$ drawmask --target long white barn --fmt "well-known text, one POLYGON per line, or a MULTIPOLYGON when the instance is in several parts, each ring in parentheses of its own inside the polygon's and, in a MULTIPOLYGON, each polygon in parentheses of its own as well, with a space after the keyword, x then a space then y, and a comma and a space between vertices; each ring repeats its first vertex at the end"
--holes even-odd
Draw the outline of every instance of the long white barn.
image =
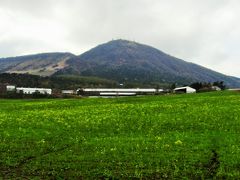
POLYGON ((38 88, 31 88, 19 87, 21 88, 17 87, 16 90, 17 93, 29 94, 33 94, 37 92, 41 94, 47 94, 51 95, 52 93, 52 89, 38 88))
POLYGON ((156 92, 156 89, 139 89, 141 88, 132 89, 128 88, 130 89, 112 89, 104 88, 106 89, 97 88, 93 89, 95 88, 84 88, 83 90, 86 92, 154 92, 152 93, 156 92))
POLYGON ((106 95, 113 96, 131 96, 143 94, 153 94, 161 92, 163 92, 163 89, 156 89, 152 88, 146 89, 138 88, 132 89, 134 88, 130 88, 122 89, 124 88, 119 89, 115 88, 82 88, 77 90, 78 94, 82 95, 86 95, 91 96, 91 95, 102 96, 108 96, 106 95))
POLYGON ((135 93, 121 92, 120 93, 116 92, 100 92, 100 96, 134 96, 137 94, 135 93))

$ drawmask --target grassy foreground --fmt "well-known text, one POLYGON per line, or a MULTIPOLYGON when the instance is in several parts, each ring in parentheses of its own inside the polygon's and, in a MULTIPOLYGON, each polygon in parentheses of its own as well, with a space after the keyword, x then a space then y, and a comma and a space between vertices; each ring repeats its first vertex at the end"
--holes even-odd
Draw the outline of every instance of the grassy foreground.
POLYGON ((58 100, 0 100, 0 177, 7 178, 26 177, 30 178, 39 177, 43 179, 61 178, 78 179, 113 178, 118 179, 127 178, 158 179, 188 178, 193 179, 200 178, 205 179, 214 177, 231 179, 240 177, 240 94, 231 92, 218 92, 213 93, 186 95, 160 96, 153 96, 126 98, 102 99, 58 100))

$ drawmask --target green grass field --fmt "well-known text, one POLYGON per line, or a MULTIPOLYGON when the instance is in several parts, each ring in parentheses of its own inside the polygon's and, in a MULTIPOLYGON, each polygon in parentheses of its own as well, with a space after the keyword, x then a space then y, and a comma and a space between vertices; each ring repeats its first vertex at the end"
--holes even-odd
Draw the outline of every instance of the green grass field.
POLYGON ((143 179, 199 179, 224 178, 231 179, 240 178, 240 93, 228 92, 211 93, 184 95, 158 96, 134 97, 105 99, 53 100, 0 100, 0 177, 14 179, 18 177, 25 178, 56 179, 112 179, 138 178, 143 179))

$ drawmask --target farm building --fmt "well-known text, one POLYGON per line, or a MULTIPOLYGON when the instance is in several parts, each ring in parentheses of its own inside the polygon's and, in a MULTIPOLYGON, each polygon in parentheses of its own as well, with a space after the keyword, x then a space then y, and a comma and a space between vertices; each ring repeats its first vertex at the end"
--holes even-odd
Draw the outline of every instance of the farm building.
POLYGON ((235 88, 233 89, 227 89, 230 91, 240 91, 240 88, 235 88))
POLYGON ((215 91, 222 91, 220 90, 222 89, 217 86, 212 86, 211 89, 215 91))
POLYGON ((7 85, 6 88, 7 93, 8 92, 12 92, 16 90, 16 86, 12 85, 7 85))
POLYGON ((48 95, 52 94, 52 89, 37 88, 28 88, 20 87, 22 88, 17 87, 16 90, 17 93, 30 94, 38 93, 43 94, 50 94, 48 95))
POLYGON ((62 90, 61 93, 66 95, 70 95, 75 94, 75 91, 73 90, 62 90))
POLYGON ((79 95, 94 96, 126 96, 143 95, 149 95, 161 92, 163 92, 163 90, 162 89, 156 90, 158 89, 142 89, 138 88, 134 89, 116 89, 104 88, 106 89, 98 88, 84 88, 82 89, 78 89, 77 92, 79 95))
POLYGON ((184 87, 175 88, 174 91, 176 93, 196 93, 196 90, 195 89, 188 86, 184 87))
POLYGON ((100 92, 100 96, 136 96, 136 93, 132 93, 120 92, 100 92))

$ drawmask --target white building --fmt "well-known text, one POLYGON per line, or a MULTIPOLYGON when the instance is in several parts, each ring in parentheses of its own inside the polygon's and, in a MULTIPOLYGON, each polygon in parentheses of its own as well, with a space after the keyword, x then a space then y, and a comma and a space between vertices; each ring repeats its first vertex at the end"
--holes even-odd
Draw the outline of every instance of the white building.
POLYGON ((100 92, 100 96, 134 96, 137 94, 135 93, 131 93, 123 92, 117 93, 119 92, 100 92))
POLYGON ((47 94, 51 95, 52 93, 52 89, 38 88, 28 88, 20 87, 22 88, 17 87, 16 90, 17 93, 30 94, 38 93, 43 94, 47 94))
POLYGON ((92 96, 92 95, 97 96, 108 96, 106 95, 113 96, 129 96, 140 95, 153 94, 161 92, 163 92, 163 90, 162 89, 158 89, 150 88, 149 89, 137 88, 133 89, 135 88, 129 89, 131 88, 126 89, 122 88, 117 89, 113 88, 82 88, 84 89, 79 89, 77 90, 78 94, 92 96))
POLYGON ((138 88, 134 89, 119 89, 103 88, 84 88, 83 91, 88 92, 148 92, 152 93, 156 92, 156 89, 142 89, 138 88))
POLYGON ((211 89, 217 91, 222 91, 220 90, 222 89, 217 86, 212 86, 211 89))
POLYGON ((175 88, 174 91, 176 93, 196 93, 196 89, 192 88, 188 86, 184 87, 175 88))
POLYGON ((7 85, 6 87, 6 91, 9 92, 15 91, 16 90, 16 86, 11 85, 7 85))
POLYGON ((235 88, 233 89, 227 89, 230 91, 240 91, 240 88, 235 88))

